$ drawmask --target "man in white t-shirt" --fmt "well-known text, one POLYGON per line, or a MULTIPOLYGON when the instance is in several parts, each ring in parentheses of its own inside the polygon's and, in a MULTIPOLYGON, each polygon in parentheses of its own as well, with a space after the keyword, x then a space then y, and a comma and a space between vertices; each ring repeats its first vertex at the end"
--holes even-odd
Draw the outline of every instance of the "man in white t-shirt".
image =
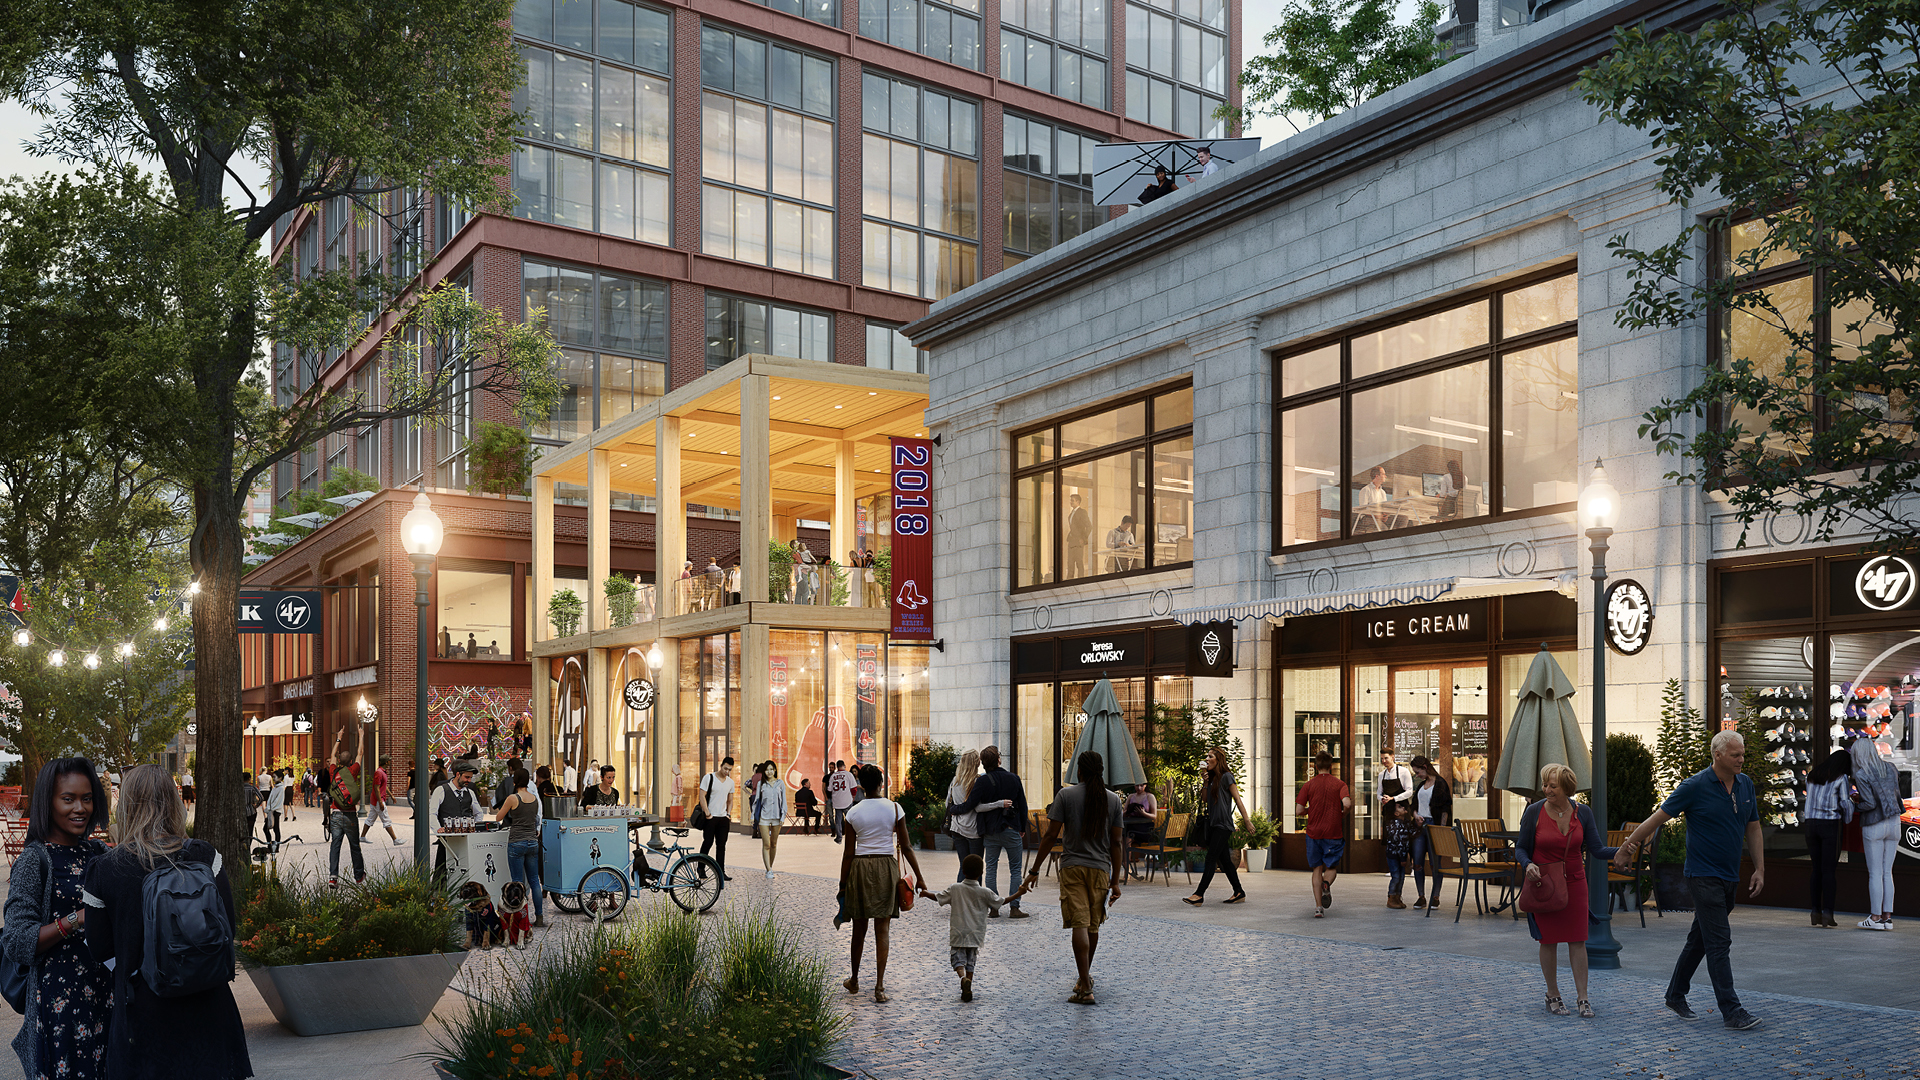
POLYGON ((830 802, 832 832, 836 843, 842 842, 845 829, 845 814, 854 803, 854 793, 857 783, 852 774, 845 767, 845 761, 835 761, 833 772, 828 781, 828 791, 830 802))
POLYGON ((700 825, 703 835, 700 854, 708 854, 710 850, 725 882, 732 879, 726 873, 725 855, 727 839, 730 829, 730 801, 736 785, 731 775, 735 764, 731 755, 722 759, 718 771, 705 774, 691 795, 691 802, 704 804, 706 816, 700 825))
POLYGON ((578 773, 572 762, 568 761, 565 765, 563 772, 563 784, 564 790, 570 793, 577 792, 578 773))

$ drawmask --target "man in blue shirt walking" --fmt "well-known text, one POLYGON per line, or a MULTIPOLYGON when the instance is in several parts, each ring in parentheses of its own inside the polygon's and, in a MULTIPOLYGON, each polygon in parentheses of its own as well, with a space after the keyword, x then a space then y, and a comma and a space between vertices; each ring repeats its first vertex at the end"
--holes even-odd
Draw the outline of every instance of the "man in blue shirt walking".
POLYGON ((1751 779, 1742 773, 1746 749, 1739 733, 1724 729, 1711 739, 1712 766, 1684 780, 1668 798, 1621 846, 1614 862, 1622 869, 1630 866, 1638 850, 1661 824, 1685 813, 1687 824, 1685 874, 1694 897, 1695 918, 1666 992, 1666 1005, 1684 1020, 1699 1019, 1685 1001, 1691 981, 1703 958, 1726 1026, 1739 1031, 1754 1028, 1761 1021, 1743 1008, 1734 989, 1730 960, 1730 911, 1734 908, 1742 846, 1754 865, 1748 895, 1757 897, 1764 885, 1764 858, 1755 789, 1751 779))

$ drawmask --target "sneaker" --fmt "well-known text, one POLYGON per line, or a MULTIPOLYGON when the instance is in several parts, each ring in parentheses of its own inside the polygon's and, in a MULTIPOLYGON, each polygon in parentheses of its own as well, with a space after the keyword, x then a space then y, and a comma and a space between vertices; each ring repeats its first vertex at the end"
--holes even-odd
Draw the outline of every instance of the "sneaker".
POLYGON ((1412 907, 1416 909, 1422 909, 1428 907, 1426 899, 1423 895, 1417 897, 1412 907))
POLYGON ((1692 1011, 1684 999, 1668 999, 1665 1003, 1667 1007, 1683 1020, 1694 1021, 1700 1019, 1699 1015, 1692 1011))
POLYGON ((960 1000, 964 1002, 969 1002, 973 1000, 972 989, 972 981, 971 977, 961 978, 961 993, 960 1000))
POLYGON ((1319 919, 1324 917, 1324 913, 1322 908, 1316 907, 1314 911, 1313 918, 1319 919))
POLYGON ((1009 915, 1009 919, 1025 919, 1030 917, 1028 913, 1019 908, 1013 908, 1009 915))
POLYGON ((988 917, 992 919, 996 919, 1001 917, 1001 913, 997 910, 989 911, 988 917))
POLYGON ((1724 1026, 1733 1030, 1749 1030, 1760 1025, 1762 1020, 1743 1009, 1725 1017, 1724 1026))
POLYGON ((765 873, 766 879, 771 880, 774 876, 774 872, 769 868, 765 873))
POLYGON ((396 836, 393 839, 393 845, 396 847, 404 846, 404 842, 396 836))
POLYGON ((1872 930, 1879 928, 1879 922, 1870 916, 1856 923, 1858 928, 1872 930))
POLYGON ((1893 930, 1893 925, 1890 920, 1875 921, 1871 929, 1889 932, 1893 930))
POLYGON ((1321 895, 1321 908, 1330 908, 1332 904, 1331 897, 1330 887, 1328 888, 1323 888, 1321 895))

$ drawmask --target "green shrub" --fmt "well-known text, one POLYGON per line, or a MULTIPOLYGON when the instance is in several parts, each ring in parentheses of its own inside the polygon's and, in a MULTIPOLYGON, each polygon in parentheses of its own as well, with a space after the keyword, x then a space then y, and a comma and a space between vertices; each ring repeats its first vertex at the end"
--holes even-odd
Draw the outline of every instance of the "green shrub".
POLYGON ((625 626, 633 623, 637 605, 635 581, 615 573, 604 580, 604 586, 612 626, 625 626))
POLYGON ((939 828, 946 819, 946 797, 956 772, 958 755, 955 745, 936 741, 912 749, 905 787, 896 795, 911 829, 939 828))
POLYGON ((797 933, 761 910, 710 921, 661 907, 601 934, 577 938, 561 946, 549 962, 525 974, 498 980, 442 1031, 434 1057, 459 1080, 504 1080, 507 1076, 578 1076, 579 1080, 637 1080, 642 1077, 693 1080, 733 1075, 810 1080, 828 1075, 824 1066, 847 1030, 847 1021, 830 995, 825 960, 801 946, 797 933))
POLYGON ((1228 705, 1223 698, 1179 708, 1155 705, 1141 761, 1156 796, 1164 794, 1168 809, 1176 813, 1192 813, 1199 809, 1202 771, 1211 746, 1225 746, 1238 789, 1245 790, 1245 754, 1243 742, 1230 734, 1228 705))
POLYGON ((794 551, 788 544, 769 540, 769 603, 787 603, 792 594, 793 586, 792 573, 795 562, 794 551))
POLYGON ((1619 829, 1628 821, 1644 821, 1651 813, 1655 803, 1653 753, 1638 736, 1625 733, 1610 733, 1606 740, 1607 767, 1608 829, 1619 829))
POLYGON ((445 893, 408 868, 388 867, 375 870, 364 884, 327 887, 317 877, 295 876, 288 881, 254 869, 240 885, 236 948, 243 963, 248 967, 320 963, 381 957, 419 955, 457 949, 461 917, 445 893))
POLYGON ((1257 850, 1270 848, 1278 836, 1278 822, 1262 810, 1252 811, 1247 825, 1235 824, 1230 847, 1257 850))
POLYGON ((557 636, 562 637, 571 636, 578 631, 584 607, 581 597, 571 589, 562 589, 551 594, 548 607, 548 615, 557 636))
POLYGON ((1679 680, 1669 679, 1663 692, 1657 741, 1657 795, 1663 798, 1672 793, 1682 781, 1711 765, 1710 734, 1700 710, 1687 706, 1679 680))

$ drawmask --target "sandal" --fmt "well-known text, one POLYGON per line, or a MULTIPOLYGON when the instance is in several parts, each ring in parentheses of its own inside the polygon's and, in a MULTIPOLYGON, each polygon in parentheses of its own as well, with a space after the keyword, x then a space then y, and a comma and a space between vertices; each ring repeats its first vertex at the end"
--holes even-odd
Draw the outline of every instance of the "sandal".
POLYGON ((857 977, 850 977, 843 981, 843 985, 849 993, 860 993, 858 984, 857 977))
POLYGON ((1561 996, 1550 996, 1545 999, 1545 1007, 1548 1012, 1557 1016, 1565 1016, 1570 1015, 1569 1011, 1564 1005, 1561 996))
POLYGON ((1089 1005, 1098 1004, 1090 989, 1083 990, 1077 988, 1069 997, 1069 1003, 1089 1005))
POLYGON ((1577 1000, 1577 1012, 1580 1017, 1585 1018, 1593 1018, 1595 1013, 1589 1000, 1583 998, 1577 1000))
POLYGON ((872 998, 875 1003, 885 1003, 889 1001, 889 997, 883 989, 876 987, 872 993, 872 998))
POLYGON ((1221 903, 1226 904, 1236 904, 1245 902, 1247 895, 1243 892, 1239 892, 1221 903))
POLYGON ((1182 898, 1183 902, 1194 906, 1198 906, 1204 903, 1204 898, 1197 894, 1182 898))

